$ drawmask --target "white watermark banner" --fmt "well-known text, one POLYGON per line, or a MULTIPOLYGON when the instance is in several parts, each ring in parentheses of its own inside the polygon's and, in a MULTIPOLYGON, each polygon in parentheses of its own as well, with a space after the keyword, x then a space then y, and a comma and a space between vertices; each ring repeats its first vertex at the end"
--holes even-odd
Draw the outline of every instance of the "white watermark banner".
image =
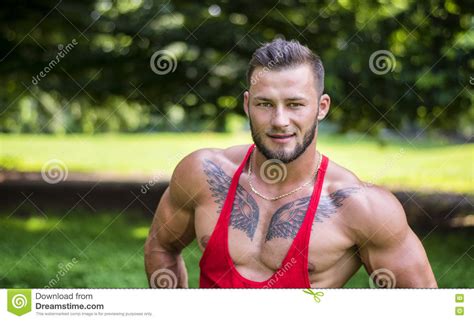
POLYGON ((62 289, 0 289, 0 320, 145 320, 224 320, 228 321, 235 320, 351 320, 405 320, 474 320, 474 289, 305 289, 260 290, 240 289, 62 289))

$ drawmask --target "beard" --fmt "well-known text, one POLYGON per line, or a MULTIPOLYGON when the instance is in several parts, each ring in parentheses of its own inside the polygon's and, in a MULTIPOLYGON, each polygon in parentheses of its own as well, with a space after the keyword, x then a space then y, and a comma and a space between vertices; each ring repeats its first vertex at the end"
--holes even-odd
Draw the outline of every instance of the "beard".
POLYGON ((318 121, 317 116, 312 126, 309 130, 304 133, 303 142, 297 144, 294 150, 290 153, 283 151, 278 150, 276 151, 270 149, 266 147, 260 134, 254 128, 250 117, 249 116, 250 127, 253 141, 260 152, 268 159, 277 159, 286 164, 290 163, 296 159, 302 154, 304 153, 313 140, 315 136, 316 130, 318 125, 318 121))

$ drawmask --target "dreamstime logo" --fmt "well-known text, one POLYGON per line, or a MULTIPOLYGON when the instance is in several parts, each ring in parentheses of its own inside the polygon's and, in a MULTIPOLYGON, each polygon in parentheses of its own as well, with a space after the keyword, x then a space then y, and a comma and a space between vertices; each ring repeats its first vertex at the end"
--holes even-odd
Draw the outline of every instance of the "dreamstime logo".
POLYGON ((43 180, 50 184, 56 184, 67 179, 68 173, 68 169, 64 162, 60 160, 56 159, 52 159, 45 163, 42 169, 41 173, 43 180))
POLYGON ((474 86, 474 76, 470 76, 470 80, 469 81, 470 85, 474 86))
POLYGON ((160 175, 155 175, 149 182, 141 186, 140 191, 142 194, 146 194, 161 178, 160 175))
POLYGON ((275 159, 270 159, 265 161, 260 168, 260 176, 265 183, 271 184, 275 184, 281 182, 285 180, 287 175, 287 169, 285 165, 281 160, 275 159))
POLYGON ((58 266, 59 269, 56 274, 54 278, 52 278, 44 288, 51 288, 56 287, 61 278, 65 276, 74 266, 74 265, 78 263, 78 260, 74 257, 72 260, 65 265, 63 263, 59 263, 58 266))
POLYGON ((32 77, 32 83, 33 85, 37 85, 41 80, 41 79, 46 77, 49 72, 53 70, 56 66, 78 43, 76 39, 72 39, 72 41, 64 46, 65 45, 59 44, 58 47, 59 52, 56 54, 55 58, 50 61, 47 66, 42 69, 39 73, 32 77))
POLYGON ((277 273, 275 273, 263 288, 266 289, 272 288, 280 278, 281 277, 283 277, 297 262, 297 261, 293 256, 290 261, 286 263, 285 264, 284 266, 279 269, 277 273))
POLYGON ((8 289, 7 292, 8 308, 7 306, 8 311, 18 316, 23 315, 31 311, 31 289, 8 289))
POLYGON ((150 66, 153 72, 159 75, 164 75, 175 71, 177 66, 177 59, 175 55, 171 52, 167 50, 159 50, 154 53, 151 57, 150 62, 150 66))
POLYGON ((11 301, 13 307, 17 309, 20 309, 26 306, 28 302, 28 301, 25 295, 21 294, 14 295, 11 301))
POLYGON ((396 279, 394 274, 390 270, 383 268, 376 270, 372 272, 369 279, 369 283, 371 288, 395 288, 396 284, 396 279))
POLYGON ((395 69, 396 65, 396 60, 394 56, 390 51, 386 50, 380 50, 373 52, 369 59, 369 67, 372 72, 378 75, 382 75, 391 72, 395 69))
POLYGON ((152 273, 151 277, 150 278, 150 286, 153 288, 176 288, 178 283, 177 277, 174 273, 174 272, 168 269, 164 268, 165 269, 159 269, 152 273))

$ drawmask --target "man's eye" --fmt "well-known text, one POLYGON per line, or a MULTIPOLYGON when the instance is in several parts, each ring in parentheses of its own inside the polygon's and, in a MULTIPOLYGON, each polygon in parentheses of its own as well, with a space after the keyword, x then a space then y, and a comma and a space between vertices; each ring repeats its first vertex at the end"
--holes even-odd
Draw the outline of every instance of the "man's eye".
POLYGON ((257 106, 266 107, 270 107, 272 106, 271 103, 265 102, 261 102, 263 103, 258 103, 257 106))
POLYGON ((293 107, 297 107, 304 106, 300 103, 291 103, 290 102, 289 107, 295 108, 293 107))

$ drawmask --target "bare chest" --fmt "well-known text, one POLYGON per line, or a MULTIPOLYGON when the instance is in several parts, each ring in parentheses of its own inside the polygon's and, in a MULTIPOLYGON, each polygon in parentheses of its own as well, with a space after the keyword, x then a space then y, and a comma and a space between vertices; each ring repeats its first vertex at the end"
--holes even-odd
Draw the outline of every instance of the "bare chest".
MULTIPOLYGON (((243 187, 239 186, 230 217, 227 223, 228 229, 228 250, 236 268, 244 277, 256 281, 262 281, 267 279, 280 268, 306 216, 310 199, 310 195, 270 204, 266 201, 261 201, 249 193, 243 187)), ((354 244, 344 231, 343 224, 338 216, 339 209, 329 195, 321 195, 315 216, 311 223, 311 232, 308 244, 308 271, 310 279, 315 279, 331 270, 346 257, 350 258, 354 244)), ((196 209, 195 218, 196 234, 201 251, 203 251, 217 223, 220 212, 218 203, 211 201, 203 204, 196 209)))
MULTIPOLYGON (((290 196, 274 201, 263 200, 252 192, 247 183, 248 179, 243 172, 239 180, 231 213, 226 223, 228 231, 228 239, 218 241, 226 241, 229 253, 236 269, 242 276, 254 281, 264 281, 273 275, 281 266, 306 216, 314 186, 310 186, 290 196)), ((321 194, 314 219, 310 220, 311 231, 308 243, 308 275, 312 286, 321 287, 340 287, 357 271, 361 264, 356 252, 354 241, 347 227, 347 213, 343 213, 345 203, 352 193, 356 193, 357 189, 350 187, 334 190, 329 179, 325 179, 322 183, 321 194)), ((226 173, 234 173, 236 168, 230 168, 226 171, 216 163, 209 161, 204 165, 204 171, 207 177, 204 189, 208 192, 195 208, 195 230, 200 250, 204 250, 214 230, 226 198, 232 177, 226 173)))

